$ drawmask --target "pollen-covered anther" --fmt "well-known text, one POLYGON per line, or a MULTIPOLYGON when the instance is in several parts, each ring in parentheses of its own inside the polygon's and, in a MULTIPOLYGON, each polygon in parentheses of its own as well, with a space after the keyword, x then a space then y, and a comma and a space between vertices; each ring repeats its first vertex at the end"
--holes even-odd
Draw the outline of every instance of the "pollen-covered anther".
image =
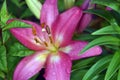
POLYGON ((52 34, 51 33, 50 29, 48 25, 46 25, 46 31, 48 34, 52 34))
POLYGON ((44 23, 41 24, 42 30, 42 32, 46 32, 46 28, 45 30, 46 24, 44 23))
POLYGON ((51 32, 49 27, 50 26, 46 25, 46 31, 49 37, 50 43, 54 42, 53 41, 51 36, 51 32))
POLYGON ((37 34, 37 32, 34 26, 32 26, 32 33, 35 37, 37 34))
POLYGON ((45 23, 42 23, 41 26, 43 28, 45 28, 45 23))
POLYGON ((36 38, 34 38, 34 39, 36 43, 40 43, 41 44, 40 40, 36 38))
POLYGON ((48 44, 44 41, 45 46, 48 47, 48 44))
POLYGON ((50 43, 54 43, 53 42, 51 35, 49 35, 49 36, 50 43))

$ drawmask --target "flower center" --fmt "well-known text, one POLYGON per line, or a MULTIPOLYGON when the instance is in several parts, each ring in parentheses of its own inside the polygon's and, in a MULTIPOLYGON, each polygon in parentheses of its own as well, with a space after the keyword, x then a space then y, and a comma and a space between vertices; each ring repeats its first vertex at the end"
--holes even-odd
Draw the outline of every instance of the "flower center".
POLYGON ((49 27, 49 26, 44 23, 41 24, 42 29, 42 33, 39 35, 41 35, 40 38, 37 34, 37 31, 35 27, 32 27, 32 32, 35 37, 34 38, 35 43, 36 41, 36 44, 42 45, 44 47, 48 50, 55 53, 56 52, 57 52, 59 48, 54 45, 53 40, 51 33, 51 31, 49 27))

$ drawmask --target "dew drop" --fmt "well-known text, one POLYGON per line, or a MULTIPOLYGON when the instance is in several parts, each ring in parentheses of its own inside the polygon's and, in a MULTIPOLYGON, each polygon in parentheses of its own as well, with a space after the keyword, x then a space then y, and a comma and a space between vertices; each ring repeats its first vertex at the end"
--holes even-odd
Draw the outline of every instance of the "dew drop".
POLYGON ((70 70, 68 69, 66 70, 69 75, 70 71, 70 70))
POLYGON ((57 73, 54 72, 51 74, 55 75, 57 73))

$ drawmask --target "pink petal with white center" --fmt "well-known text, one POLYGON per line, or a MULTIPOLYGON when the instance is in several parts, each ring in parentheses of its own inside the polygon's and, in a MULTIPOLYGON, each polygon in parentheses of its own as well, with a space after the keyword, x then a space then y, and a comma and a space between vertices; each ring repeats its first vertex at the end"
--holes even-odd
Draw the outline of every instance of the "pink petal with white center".
POLYGON ((83 32, 84 29, 88 26, 92 19, 92 14, 83 14, 83 15, 79 23, 79 25, 77 29, 77 30, 79 33, 83 32))
POLYGON ((59 51, 58 55, 51 55, 48 57, 46 66, 45 75, 44 75, 46 79, 47 80, 70 80, 70 75, 72 63, 70 58, 67 54, 60 52, 59 51))
POLYGON ((35 54, 28 56, 24 58, 23 58, 17 66, 14 72, 14 75, 13 80, 28 80, 29 79, 39 72, 44 65, 46 60, 47 54, 44 50, 43 52, 36 52, 35 54))
POLYGON ((70 9, 60 15, 59 16, 54 24, 52 28, 53 31, 52 31, 54 39, 54 41, 55 41, 57 45, 64 46, 71 40, 74 32, 78 23, 78 22, 80 19, 82 15, 82 10, 81 9, 77 7, 74 7, 70 9))
MULTIPOLYGON (((35 39, 37 35, 37 37, 38 39, 40 35, 42 38, 42 34, 41 30, 42 30, 40 26, 37 24, 36 23, 24 20, 21 20, 24 22, 31 25, 35 28, 36 32, 36 36, 34 34, 33 33, 33 29, 31 28, 14 28, 10 29, 11 32, 22 44, 30 49, 35 50, 40 50, 45 48, 40 44, 35 41, 35 39)), ((13 21, 15 20, 9 20, 8 23, 12 22, 13 21)))
POLYGON ((91 48, 82 54, 80 54, 80 52, 88 43, 84 41, 74 41, 72 42, 71 43, 71 44, 61 49, 62 51, 66 53, 70 56, 72 60, 75 60, 88 57, 100 55, 102 53, 102 49, 98 46, 95 46, 91 48))
POLYGON ((57 1, 58 0, 46 0, 42 7, 42 9, 40 19, 41 23, 45 23, 46 24, 51 28, 53 23, 56 19, 56 18, 58 15, 57 1))

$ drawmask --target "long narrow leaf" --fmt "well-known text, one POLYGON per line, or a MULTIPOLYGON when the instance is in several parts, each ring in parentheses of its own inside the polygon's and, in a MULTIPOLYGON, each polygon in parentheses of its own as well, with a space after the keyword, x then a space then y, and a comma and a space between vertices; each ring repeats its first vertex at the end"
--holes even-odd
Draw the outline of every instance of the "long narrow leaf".
POLYGON ((39 0, 25 0, 29 8, 36 17, 36 18, 40 19, 40 11, 42 7, 42 5, 39 0))
POLYGON ((7 7, 6 0, 4 0, 4 2, 1 9, 0 14, 1 21, 5 24, 6 22, 10 17, 9 13, 8 15, 7 7))
POLYGON ((25 23, 18 20, 14 20, 14 21, 6 25, 3 29, 3 31, 7 30, 11 28, 19 28, 17 27, 22 28, 20 27, 24 28, 31 27, 31 25, 25 23))
POLYGON ((92 66, 85 75, 82 80, 92 80, 92 78, 93 78, 101 72, 107 68, 109 63, 111 59, 111 56, 107 56, 101 59, 92 66))
POLYGON ((120 80, 120 68, 118 72, 117 80, 120 80))
POLYGON ((107 36, 103 36, 101 37, 96 39, 90 42, 81 52, 82 53, 94 46, 99 45, 109 45, 107 44, 112 45, 120 46, 120 39, 116 38, 117 37, 107 36))
POLYGON ((120 51, 117 51, 114 55, 112 59, 112 60, 109 65, 105 76, 105 80, 110 80, 110 79, 114 74, 120 67, 120 51))
POLYGON ((120 4, 119 6, 120 3, 116 0, 92 0, 92 3, 97 4, 98 4, 102 5, 107 6, 115 10, 120 13, 120 4))
POLYGON ((6 72, 7 72, 7 63, 6 52, 6 48, 5 47, 0 45, 0 70, 6 72))
POLYGON ((116 26, 109 25, 109 26, 103 28, 92 33, 92 35, 97 35, 110 34, 120 34, 120 27, 116 26))
POLYGON ((111 13, 109 11, 103 10, 91 9, 87 10, 85 12, 94 14, 103 18, 109 22, 111 25, 111 23, 115 23, 115 20, 111 13))

